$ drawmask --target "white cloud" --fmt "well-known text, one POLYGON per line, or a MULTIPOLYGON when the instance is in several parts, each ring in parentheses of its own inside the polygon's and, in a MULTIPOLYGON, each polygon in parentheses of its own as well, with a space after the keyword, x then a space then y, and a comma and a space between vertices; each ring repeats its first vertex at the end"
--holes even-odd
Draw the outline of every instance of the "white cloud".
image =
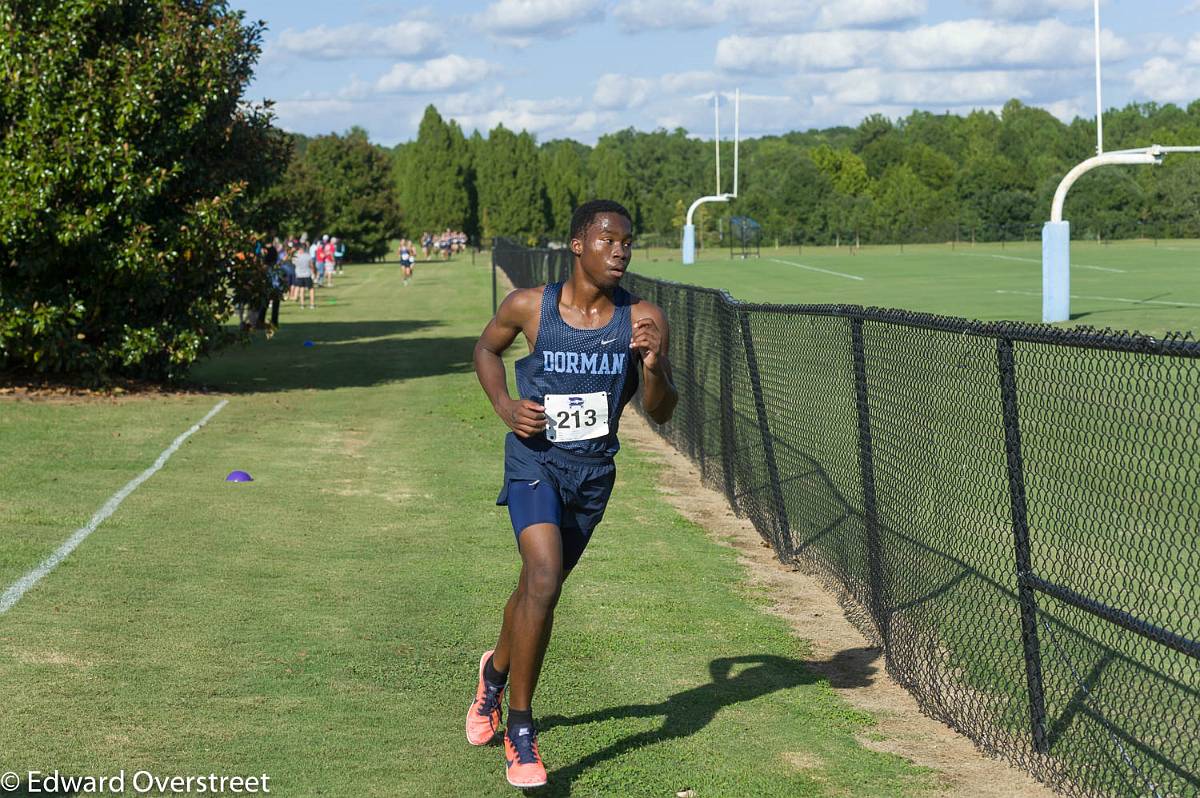
POLYGON ((759 31, 804 29, 810 27, 813 14, 823 5, 830 5, 834 0, 717 0, 723 9, 727 21, 737 26, 759 31))
POLYGON ((614 15, 626 32, 668 29, 685 30, 708 27, 723 23, 738 29, 756 32, 783 31, 803 31, 816 27, 824 29, 888 26, 916 19, 927 11, 927 0, 858 0, 849 4, 843 0, 621 0, 614 10, 614 15))
POLYGON ((376 81, 375 90, 382 92, 417 93, 454 91, 479 82, 492 74, 496 67, 481 59, 467 58, 456 53, 419 64, 403 63, 396 64, 376 81))
POLYGON ((1197 34, 1188 42, 1185 57, 1186 61, 1190 63, 1200 63, 1200 34, 1197 34))
POLYGON ((715 61, 718 68, 735 72, 749 72, 768 75, 797 71, 815 71, 848 69, 863 65, 872 52, 876 52, 886 41, 885 34, 872 31, 833 31, 826 33, 789 34, 780 36, 732 36, 721 39, 717 45, 715 61))
POLYGON ((1093 8, 1093 0, 982 0, 982 5, 987 15, 1014 19, 1022 19, 1039 18, 1060 11, 1081 11, 1093 8))
POLYGON ((850 27, 872 27, 895 24, 917 19, 927 11, 927 0, 857 0, 857 2, 832 2, 824 4, 817 16, 817 25, 822 28, 831 29, 850 27))
POLYGON ((829 99, 838 104, 859 105, 901 104, 922 105, 949 105, 1000 103, 1012 98, 1026 98, 1032 95, 1031 84, 1046 80, 1046 76, 1011 71, 929 72, 899 72, 877 68, 869 68, 836 73, 823 76, 829 99))
POLYGON ((1200 86, 1200 66, 1186 65, 1160 57, 1150 59, 1132 73, 1130 77, 1134 89, 1141 98, 1173 103, 1186 104, 1196 99, 1198 86, 1200 86))
POLYGON ((1094 105, 1089 108, 1089 102, 1095 101, 1085 97, 1074 97, 1041 104, 1043 108, 1060 120, 1068 123, 1077 117, 1090 118, 1094 116, 1094 105))
POLYGON ((274 106, 278 125, 285 130, 303 132, 317 131, 327 132, 340 126, 339 120, 358 110, 358 104, 350 100, 333 97, 301 97, 301 98, 277 101, 274 106))
POLYGON ((659 102, 677 99, 677 95, 693 93, 717 85, 718 77, 711 72, 692 71, 677 73, 670 73, 654 78, 646 78, 610 73, 602 75, 597 79, 592 101, 601 110, 629 110, 643 107, 652 100, 659 102))
POLYGON ((626 110, 640 107, 648 101, 656 87, 656 80, 645 78, 639 78, 609 73, 600 76, 597 80, 592 103, 603 110, 626 110))
POLYGON ((283 54, 328 60, 369 57, 385 57, 408 60, 419 59, 437 55, 444 51, 442 44, 444 38, 437 26, 422 20, 408 20, 385 26, 358 24, 335 27, 320 26, 300 31, 286 28, 268 48, 272 55, 283 54))
POLYGON ((604 0, 497 0, 475 18, 475 22, 483 31, 496 37, 506 39, 518 44, 529 44, 536 38, 570 34, 579 23, 603 18, 605 10, 604 0))
MULTIPOLYGON (((799 71, 835 71, 867 66, 913 71, 942 69, 1049 68, 1090 63, 1093 57, 1091 31, 1066 25, 1056 20, 1045 20, 1034 25, 1008 24, 978 19, 946 22, 900 31, 839 30, 827 32, 754 37, 728 36, 718 42, 715 59, 718 67, 729 71, 773 75, 799 71)), ((1132 52, 1128 43, 1107 30, 1102 32, 1102 47, 1107 61, 1120 61, 1132 52)))
POLYGON ((624 0, 613 9, 613 14, 623 30, 632 33, 648 30, 670 29, 685 30, 707 27, 717 24, 724 19, 724 11, 714 3, 703 0, 624 0))
MULTIPOLYGON (((1008 67, 1046 67, 1091 63, 1094 59, 1092 30, 1067 25, 1056 20, 1044 20, 1033 25, 1008 24, 976 19, 946 22, 905 31, 894 35, 889 42, 890 55, 895 65, 908 69, 1008 67)), ((1110 31, 1102 29, 1101 44, 1106 60, 1113 61, 1128 57, 1130 46, 1110 31)))
POLYGON ((567 135, 594 139, 600 132, 609 129, 617 117, 609 113, 581 110, 579 98, 514 99, 501 96, 495 99, 491 107, 479 106, 459 113, 447 114, 457 120, 464 130, 479 130, 485 132, 500 124, 511 130, 520 131, 525 130, 543 139, 567 135))
POLYGON ((718 77, 715 73, 708 71, 688 71, 677 73, 669 73, 661 76, 660 83, 663 90, 670 93, 691 93, 718 85, 718 77))

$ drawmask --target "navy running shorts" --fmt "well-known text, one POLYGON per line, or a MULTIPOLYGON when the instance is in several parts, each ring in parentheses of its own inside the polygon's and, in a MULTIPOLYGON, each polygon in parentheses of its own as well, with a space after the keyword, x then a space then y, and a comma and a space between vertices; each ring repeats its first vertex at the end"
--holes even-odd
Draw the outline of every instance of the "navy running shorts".
POLYGON ((615 464, 611 457, 588 457, 566 451, 541 438, 528 439, 527 443, 510 432, 505 441, 505 468, 504 483, 497 501, 498 505, 507 506, 519 548, 521 531, 534 524, 545 523, 557 525, 562 536, 564 570, 569 570, 577 564, 590 539, 592 532, 602 519, 615 481, 615 464))

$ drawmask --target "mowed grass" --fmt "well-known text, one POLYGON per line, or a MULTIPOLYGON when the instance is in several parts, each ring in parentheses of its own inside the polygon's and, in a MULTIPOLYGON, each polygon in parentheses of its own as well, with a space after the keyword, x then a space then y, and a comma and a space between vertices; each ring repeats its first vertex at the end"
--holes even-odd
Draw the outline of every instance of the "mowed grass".
MULTIPOLYGON (((883 542, 883 605, 897 634, 891 664, 912 679, 934 710, 986 739, 1028 740, 1029 719, 1018 611, 1010 497, 995 340, 869 320, 863 330, 877 516, 883 542), (967 700, 946 685, 967 685, 977 698, 967 700), (931 648, 943 660, 931 669, 931 648)), ((1032 565, 1036 575, 1192 640, 1196 638, 1195 503, 1173 497, 1193 495, 1200 368, 1194 359, 1018 343, 1014 348, 1032 565)), ((1200 683, 1193 660, 1042 594, 1038 597, 1049 751, 1082 784, 1106 794, 1127 794, 1135 767, 1154 780, 1163 794, 1192 794, 1196 788, 1196 747, 1174 742, 1194 739, 1200 683)), ((873 588, 867 556, 851 332, 844 318, 763 310, 749 314, 766 415, 794 551, 826 564, 865 605, 873 588)), ((731 347, 732 407, 719 396, 720 347, 695 347, 693 374, 694 429, 709 454, 722 446, 716 419, 731 413, 735 429, 730 451, 744 452, 735 487, 747 509, 776 506, 762 454, 760 420, 738 342, 731 347)), ((936 311, 940 285, 930 272, 921 283, 882 271, 854 284, 860 296, 820 295, 807 301, 876 304, 936 311), (870 282, 908 292, 912 305, 865 295, 870 282)), ((771 302, 800 301, 780 279, 769 295, 747 296, 764 288, 767 263, 728 261, 695 266, 747 278, 726 285, 735 296, 771 302)), ((643 273, 674 269, 700 279, 700 270, 643 260, 633 268, 643 273)), ((706 297, 694 301, 698 329, 713 329, 713 313, 706 297)), ((677 319, 688 317, 676 292, 665 291, 677 319)), ((1127 272, 1078 271, 1125 279, 1127 272)), ((989 260, 1017 257, 996 249, 989 260)), ((842 255, 843 264, 866 257, 842 255)))
MULTIPOLYGON (((413 286, 401 289, 396 265, 352 266, 312 311, 285 306, 279 334, 205 364, 194 376, 213 393, 72 402, 3 402, 0 416, 0 588, 34 566, 222 397, 231 402, 75 552, 0 620, 0 771, 57 770, 65 774, 269 774, 275 796, 508 796, 500 749, 467 746, 462 729, 480 652, 491 646, 519 565, 505 511, 493 505, 501 474, 502 427, 478 387, 470 365, 472 344, 490 312, 490 270, 463 260, 418 266, 413 286), (223 482, 232 468, 252 473, 250 485, 223 482)), ((763 609, 734 556, 660 500, 654 462, 628 446, 619 456, 619 482, 604 524, 564 593, 535 708, 543 726, 541 748, 551 772, 545 795, 664 796, 689 788, 698 796, 921 795, 935 788, 938 777, 899 758, 865 749, 856 740, 873 723, 802 665, 811 647, 763 609)), ((880 675, 869 667, 856 677, 866 683, 880 675)))
MULTIPOLYGON (((678 250, 637 250, 631 269, 648 276, 728 290, 737 299, 755 302, 883 306, 985 320, 1041 321, 1041 243, 1033 241, 1012 243, 867 246, 857 250, 847 247, 762 247, 760 258, 730 259, 728 249, 698 253, 696 264, 682 265, 678 250)), ((1200 240, 1157 241, 1072 242, 1071 321, 1065 324, 1140 331, 1158 336, 1170 331, 1200 331, 1200 240)))

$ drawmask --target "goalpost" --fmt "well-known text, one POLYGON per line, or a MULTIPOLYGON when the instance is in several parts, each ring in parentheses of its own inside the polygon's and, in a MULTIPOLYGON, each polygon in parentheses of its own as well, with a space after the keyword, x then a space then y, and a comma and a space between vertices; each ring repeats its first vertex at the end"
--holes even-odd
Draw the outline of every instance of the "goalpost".
POLYGON ((1161 164, 1166 154, 1173 153, 1200 153, 1200 146, 1166 146, 1155 145, 1146 148, 1115 151, 1098 155, 1084 161, 1073 168, 1060 183, 1054 196, 1050 221, 1044 224, 1042 235, 1043 299, 1042 319, 1044 323, 1068 321, 1070 312, 1070 223, 1063 220, 1063 208, 1068 191, 1079 177, 1097 167, 1111 165, 1161 164))
POLYGON ((1200 153, 1200 146, 1153 146, 1105 153, 1103 147, 1103 131, 1101 91, 1101 69, 1099 0, 1094 0, 1094 40, 1096 95, 1097 155, 1082 162, 1069 171, 1057 188, 1053 201, 1050 221, 1044 224, 1042 233, 1043 299, 1042 323, 1068 321, 1070 312, 1070 224, 1062 218, 1066 195, 1076 180, 1084 174, 1100 166, 1115 165, 1161 164, 1166 154, 1173 153, 1200 153))
POLYGON ((740 135, 739 131, 740 113, 740 89, 735 89, 734 98, 734 154, 733 193, 722 193, 720 173, 720 129, 719 114, 720 92, 714 92, 715 145, 716 151, 716 194, 700 197, 692 203, 688 210, 683 233, 682 254, 682 264, 692 264, 695 260, 695 228, 693 222, 694 213, 700 205, 709 202, 727 202, 738 197, 738 166, 740 135))

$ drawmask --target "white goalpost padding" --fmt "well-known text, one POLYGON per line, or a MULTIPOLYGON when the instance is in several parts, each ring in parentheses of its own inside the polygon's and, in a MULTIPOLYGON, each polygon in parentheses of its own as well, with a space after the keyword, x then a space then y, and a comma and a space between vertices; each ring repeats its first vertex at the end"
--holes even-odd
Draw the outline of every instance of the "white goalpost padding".
POLYGON ((682 254, 682 264, 693 264, 695 260, 695 228, 693 222, 694 212, 703 204, 709 202, 726 202, 737 197, 738 191, 739 148, 740 140, 740 89, 735 89, 734 98, 734 150, 733 189, 732 193, 722 193, 720 174, 720 129, 719 114, 720 92, 714 92, 715 143, 716 153, 716 194, 700 197, 692 203, 688 210, 683 233, 682 254))
POLYGON ((1141 164, 1160 165, 1166 154, 1173 153, 1200 153, 1200 146, 1166 146, 1155 145, 1147 148, 1116 151, 1102 154, 1086 160, 1074 167, 1059 184, 1054 197, 1050 221, 1045 224, 1042 231, 1043 297, 1042 319, 1044 323, 1068 321, 1070 312, 1070 223, 1063 220, 1063 208, 1067 193, 1080 176, 1098 167, 1109 165, 1137 165, 1141 164))
POLYGON ((1053 202, 1050 221, 1044 224, 1042 233, 1043 297, 1042 323, 1068 321, 1070 313, 1070 224, 1062 218, 1066 194, 1079 177, 1097 167, 1109 165, 1136 165, 1143 164, 1160 165, 1166 154, 1176 152, 1200 153, 1200 146, 1154 146, 1105 153, 1103 145, 1103 110, 1101 96, 1101 33, 1099 0, 1094 0, 1094 43, 1096 98, 1097 155, 1078 164, 1066 175, 1057 188, 1053 202))

